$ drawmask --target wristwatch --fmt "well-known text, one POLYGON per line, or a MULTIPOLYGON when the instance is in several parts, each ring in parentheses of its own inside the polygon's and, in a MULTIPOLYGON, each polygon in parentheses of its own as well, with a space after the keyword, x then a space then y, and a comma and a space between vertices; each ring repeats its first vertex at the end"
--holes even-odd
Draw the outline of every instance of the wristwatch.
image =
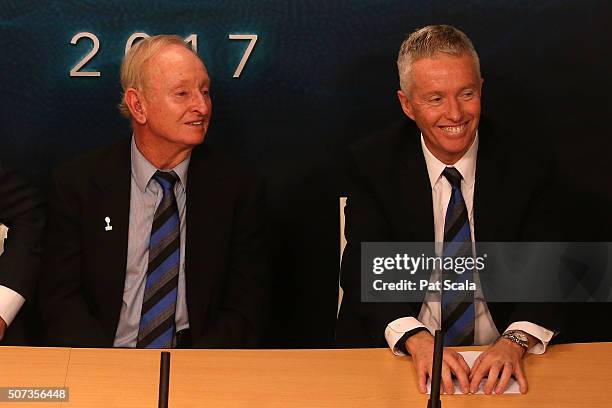
POLYGON ((510 330, 502 334, 500 338, 503 338, 511 341, 519 345, 525 349, 526 351, 528 348, 528 338, 525 332, 524 332, 520 330, 510 330))

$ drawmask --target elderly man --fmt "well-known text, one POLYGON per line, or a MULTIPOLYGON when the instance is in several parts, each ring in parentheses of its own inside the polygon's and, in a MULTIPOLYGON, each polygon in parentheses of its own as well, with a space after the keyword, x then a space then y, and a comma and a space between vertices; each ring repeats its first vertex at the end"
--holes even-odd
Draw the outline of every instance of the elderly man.
POLYGON ((25 302, 33 296, 42 256, 42 242, 45 220, 44 201, 35 189, 20 176, 13 171, 6 169, 0 163, 0 225, 0 272, 0 345, 24 345, 28 343, 23 319, 18 314, 25 302))
POLYGON ((265 253, 263 246, 263 219, 264 197, 262 181, 241 164, 225 157, 208 146, 202 146, 211 118, 210 78, 202 61, 179 37, 163 35, 142 40, 127 53, 121 67, 123 95, 120 109, 131 121, 133 137, 85 154, 59 167, 54 174, 48 242, 48 267, 42 279, 40 299, 48 344, 84 347, 132 347, 145 348, 194 347, 255 347, 261 332, 266 280, 265 253))
POLYGON ((477 53, 465 34, 450 25, 426 26, 411 34, 400 47, 398 62, 401 90, 397 93, 403 112, 416 123, 418 131, 407 121, 383 134, 362 141, 351 147, 351 184, 346 211, 346 229, 348 245, 343 257, 341 283, 345 292, 337 329, 337 342, 343 346, 389 346, 395 354, 411 354, 417 374, 419 391, 426 392, 426 380, 432 371, 433 331, 441 328, 446 334, 446 345, 491 345, 480 357, 471 370, 459 354, 450 349, 445 350, 442 373, 443 387, 447 393, 453 393, 452 375, 456 376, 463 392, 475 392, 484 377, 488 377, 484 389, 486 394, 504 392, 512 375, 519 381, 521 393, 527 392, 527 382, 520 362, 526 352, 543 353, 559 325, 548 308, 537 305, 502 304, 480 302, 445 303, 444 292, 441 300, 427 297, 423 303, 362 303, 360 297, 360 243, 382 241, 413 242, 537 241, 551 239, 552 232, 544 215, 548 209, 542 199, 549 184, 549 164, 541 157, 535 159, 518 146, 506 145, 513 138, 501 137, 480 121, 482 81, 477 53))

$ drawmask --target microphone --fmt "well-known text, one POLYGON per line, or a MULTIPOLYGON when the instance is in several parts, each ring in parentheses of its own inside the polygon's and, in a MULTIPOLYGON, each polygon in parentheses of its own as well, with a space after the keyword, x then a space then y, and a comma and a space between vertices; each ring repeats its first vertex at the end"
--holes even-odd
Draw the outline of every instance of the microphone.
POLYGON ((158 408, 168 408, 169 388, 170 364, 170 352, 164 351, 162 353, 161 351, 160 370, 159 391, 158 402, 158 408))
POLYGON ((436 330, 435 333, 434 344, 433 365, 431 381, 431 387, 430 398, 428 402, 427 408, 441 408, 442 406, 440 399, 440 391, 441 375, 443 355, 443 335, 441 330, 436 330))

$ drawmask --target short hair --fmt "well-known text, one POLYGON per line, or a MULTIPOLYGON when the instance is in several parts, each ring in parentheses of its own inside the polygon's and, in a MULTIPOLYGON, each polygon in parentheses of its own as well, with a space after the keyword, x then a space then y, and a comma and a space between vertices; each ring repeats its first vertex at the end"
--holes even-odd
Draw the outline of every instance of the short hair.
POLYGON ((131 88, 139 90, 143 90, 145 83, 145 76, 146 72, 145 67, 147 61, 158 53, 163 48, 170 45, 176 45, 183 46, 192 52, 196 57, 202 61, 200 57, 188 46, 182 38, 177 35, 158 35, 146 38, 133 45, 129 51, 125 55, 120 68, 120 80, 122 88, 121 100, 118 107, 122 115, 129 119, 131 114, 124 100, 126 89, 131 88))
POLYGON ((398 54, 397 63, 400 85, 403 92, 407 93, 411 78, 412 64, 421 59, 434 57, 436 54, 441 53, 459 57, 459 56, 468 55, 472 56, 478 77, 480 78, 480 67, 478 55, 471 41, 466 34, 454 27, 449 25, 431 25, 419 29, 412 33, 402 44, 398 54))

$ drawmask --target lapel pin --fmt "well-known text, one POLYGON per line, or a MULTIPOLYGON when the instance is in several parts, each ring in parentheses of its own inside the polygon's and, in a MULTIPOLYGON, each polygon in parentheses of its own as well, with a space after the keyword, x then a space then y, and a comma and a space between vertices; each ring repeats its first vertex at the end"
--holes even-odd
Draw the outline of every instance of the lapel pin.
POLYGON ((105 221, 107 225, 106 224, 105 231, 110 231, 114 228, 110 225, 110 217, 105 217, 105 221))

